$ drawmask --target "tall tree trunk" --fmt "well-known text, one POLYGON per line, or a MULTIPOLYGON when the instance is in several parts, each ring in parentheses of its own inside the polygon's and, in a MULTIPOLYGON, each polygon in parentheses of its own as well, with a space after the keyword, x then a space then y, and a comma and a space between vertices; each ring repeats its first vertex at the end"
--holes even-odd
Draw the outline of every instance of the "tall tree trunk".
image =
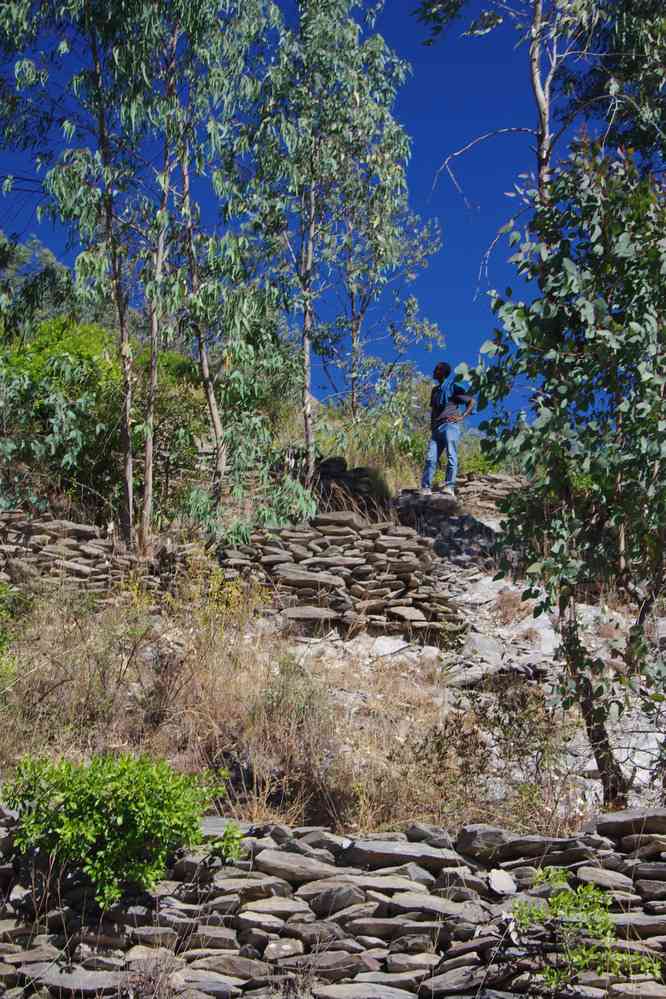
POLYGON ((350 298, 351 310, 351 355, 350 378, 350 407, 353 421, 357 419, 359 407, 358 389, 359 377, 360 345, 360 334, 361 322, 356 310, 355 296, 352 291, 350 298))
POLYGON ((311 297, 316 215, 315 188, 312 183, 304 199, 304 223, 305 237, 302 244, 301 261, 301 285, 304 297, 302 352, 302 407, 306 456, 305 484, 308 488, 312 486, 315 475, 315 452, 314 421, 311 390, 311 361, 312 337, 314 326, 314 314, 311 297))
POLYGON ((563 645, 568 671, 574 683, 577 701, 579 705, 602 785, 604 806, 608 808, 620 808, 626 806, 628 793, 631 785, 624 773, 614 753, 606 725, 605 711, 600 709, 595 700, 593 685, 587 667, 587 655, 579 636, 574 599, 570 598, 563 619, 563 645))
MULTIPOLYGON (((114 194, 105 179, 101 199, 103 215, 102 220, 104 235, 109 247, 111 283, 118 324, 119 355, 121 363, 123 387, 123 401, 121 413, 120 434, 123 459, 123 498, 120 511, 120 527, 123 540, 128 548, 132 548, 134 542, 133 519, 133 455, 131 430, 133 395, 133 365, 127 313, 127 298, 123 285, 123 255, 118 241, 114 223, 114 194)), ((106 107, 103 86, 103 74, 97 39, 90 13, 87 8, 88 27, 93 61, 93 77, 96 90, 97 120, 97 135, 102 163, 105 173, 112 168, 112 157, 106 118, 106 107)))
POLYGON ((128 548, 132 548, 134 541, 134 530, 133 513, 134 509, 133 490, 133 454, 131 430, 133 401, 133 366, 125 297, 121 284, 120 269, 117 262, 112 267, 112 272, 117 271, 113 280, 119 326, 119 350, 121 359, 123 390, 123 399, 120 430, 121 446, 123 457, 123 500, 120 512, 120 524, 123 540, 128 548))
POLYGON ((150 338, 150 359, 144 427, 145 438, 144 445, 144 476, 143 503, 141 515, 140 536, 141 547, 145 551, 150 541, 153 512, 154 456, 154 427, 155 405, 158 383, 159 336, 161 311, 159 305, 159 286, 162 280, 164 263, 166 232, 164 227, 160 232, 154 258, 154 282, 156 290, 156 301, 152 301, 149 308, 150 338))
POLYGON ((530 79, 537 109, 537 179, 539 195, 543 200, 547 195, 547 188, 550 178, 552 147, 551 120, 551 87, 555 65, 551 66, 551 71, 544 78, 542 68, 542 59, 544 44, 543 0, 533 0, 533 14, 529 52, 530 79))
MULTIPOLYGON (((194 331, 198 354, 200 375, 206 399, 214 445, 214 462, 212 488, 212 496, 215 506, 219 505, 222 493, 222 488, 226 472, 226 446, 224 440, 224 429, 211 372, 205 336, 199 320, 194 323, 194 331)), ((199 272, 195 246, 192 213, 189 165, 189 149, 186 144, 181 159, 181 169, 183 181, 183 212, 186 223, 186 236, 190 275, 190 284, 193 295, 197 296, 200 286, 199 272)))

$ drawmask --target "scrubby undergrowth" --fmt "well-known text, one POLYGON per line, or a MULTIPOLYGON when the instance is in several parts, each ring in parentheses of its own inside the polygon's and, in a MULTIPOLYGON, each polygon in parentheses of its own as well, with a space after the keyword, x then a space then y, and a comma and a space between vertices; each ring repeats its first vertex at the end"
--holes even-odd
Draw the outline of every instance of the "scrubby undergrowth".
POLYGON ((87 760, 93 753, 141 752, 164 758, 185 771, 228 770, 231 776, 230 810, 238 819, 261 820, 277 816, 292 823, 325 822, 337 828, 370 830, 393 827, 416 816, 453 827, 472 821, 503 822, 518 831, 562 832, 581 824, 575 780, 567 768, 565 749, 576 719, 553 712, 538 685, 504 683, 500 698, 482 690, 462 698, 449 687, 436 656, 420 658, 418 665, 398 662, 392 656, 357 658, 353 643, 339 656, 324 642, 318 659, 258 614, 271 595, 223 584, 214 565, 209 572, 191 574, 178 592, 154 604, 154 598, 131 586, 104 608, 67 592, 35 597, 19 619, 9 623, 0 666, 0 766, 6 778, 24 753, 87 760))

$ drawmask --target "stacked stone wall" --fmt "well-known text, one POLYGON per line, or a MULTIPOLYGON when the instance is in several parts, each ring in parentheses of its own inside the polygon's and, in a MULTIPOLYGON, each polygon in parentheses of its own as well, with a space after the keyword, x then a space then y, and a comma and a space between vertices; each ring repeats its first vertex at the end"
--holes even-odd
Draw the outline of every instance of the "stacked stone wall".
POLYGON ((355 511, 339 511, 319 515, 309 523, 289 528, 259 531, 252 535, 250 543, 221 549, 220 556, 226 580, 247 579, 270 587, 277 605, 287 620, 302 625, 323 625, 338 624, 352 630, 364 628, 376 633, 404 633, 417 640, 447 644, 455 643, 465 629, 459 613, 449 597, 438 585, 434 570, 438 559, 433 553, 434 539, 421 537, 414 528, 389 521, 371 523, 355 511))
MULTIPOLYGON (((44 890, 43 867, 13 853, 13 818, 2 818, 0 880, 5 898, 0 926, 0 991, 15 999, 34 993, 40 996, 185 996, 189 999, 273 999, 277 996, 311 996, 317 999, 440 999, 457 996, 490 999, 555 995, 584 999, 666 999, 666 987, 657 980, 666 971, 666 809, 608 814, 580 833, 567 837, 521 835, 489 825, 466 825, 457 833, 416 820, 400 831, 353 837, 318 826, 292 828, 276 823, 244 827, 240 861, 226 866, 206 848, 175 853, 163 879, 148 892, 127 894, 106 913, 97 908, 83 873, 72 869, 53 879, 50 894, 44 890), (523 930, 516 925, 517 904, 537 910, 556 889, 539 881, 540 868, 564 871, 571 887, 594 886, 602 895, 611 923, 610 953, 650 959, 650 972, 641 974, 603 960, 575 973, 569 986, 554 992, 542 975, 544 960, 554 965, 564 957, 550 941, 548 920, 523 930)), ((223 833, 227 820, 210 817, 203 821, 204 838, 213 840, 223 833)), ((570 924, 570 940, 591 943, 589 929, 570 924)))
POLYGON ((199 546, 163 543, 154 557, 147 559, 118 551, 114 538, 106 537, 99 527, 53 518, 30 518, 20 511, 0 512, 0 581, 25 587, 38 586, 43 588, 64 586, 92 593, 106 594, 129 578, 137 579, 147 589, 157 590, 169 585, 197 553, 199 546))

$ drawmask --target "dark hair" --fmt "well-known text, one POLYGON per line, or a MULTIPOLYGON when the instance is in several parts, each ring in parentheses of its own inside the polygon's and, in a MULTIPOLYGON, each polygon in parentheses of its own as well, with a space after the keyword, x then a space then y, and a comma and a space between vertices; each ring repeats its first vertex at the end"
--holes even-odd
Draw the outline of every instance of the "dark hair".
POLYGON ((451 367, 447 362, 443 361, 439 361, 435 367, 444 369, 444 378, 448 378, 452 371, 451 367))

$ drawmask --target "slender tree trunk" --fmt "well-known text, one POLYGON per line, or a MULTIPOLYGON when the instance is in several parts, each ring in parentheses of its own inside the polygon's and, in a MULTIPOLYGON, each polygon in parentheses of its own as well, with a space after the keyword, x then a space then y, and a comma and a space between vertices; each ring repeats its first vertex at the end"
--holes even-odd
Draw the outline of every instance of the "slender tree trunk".
POLYGON ((311 487, 315 476, 315 452, 314 421, 311 390, 311 359, 312 337, 314 325, 314 314, 311 296, 316 214, 315 189, 312 183, 304 199, 305 216, 304 221, 305 237, 303 243, 301 257, 301 283, 304 296, 302 351, 303 356, 302 365, 302 405, 306 459, 305 482, 306 487, 311 487))
MULTIPOLYGON (((162 188, 157 217, 161 219, 156 246, 153 255, 153 279, 154 293, 149 305, 150 341, 150 361, 144 429, 145 436, 144 449, 144 484, 140 534, 141 547, 145 550, 150 542, 153 512, 154 460, 154 425, 158 378, 159 335, 162 315, 161 300, 161 287, 166 259, 167 224, 166 216, 169 200, 171 174, 173 169, 169 136, 165 133, 163 156, 162 188)), ((172 34, 166 73, 166 98, 172 100, 175 93, 176 48, 180 31, 177 25, 172 34)))
POLYGON ((575 685, 576 695, 585 726, 587 735, 597 767, 602 785, 604 806, 608 808, 620 808, 626 806, 628 793, 631 785, 615 756, 607 729, 605 712, 596 704, 592 682, 586 668, 586 652, 579 638, 574 599, 570 597, 563 621, 563 644, 569 673, 575 685))
POLYGON ((537 109, 537 178, 539 195, 543 200, 547 195, 547 188, 550 178, 550 169, 552 150, 552 141, 550 117, 550 94, 552 74, 548 74, 544 80, 542 72, 542 59, 544 42, 543 7, 543 0, 534 0, 533 15, 529 53, 530 79, 537 109))
MULTIPOLYGON (((153 511, 154 457, 154 428, 155 406, 158 383, 158 370, 160 311, 157 301, 152 301, 149 310, 150 334, 150 358, 145 417, 144 472, 143 504, 141 516, 140 543, 143 550, 147 549, 150 539, 153 511)), ((154 282, 156 289, 156 297, 159 298, 159 287, 163 274, 166 234, 164 227, 160 233, 154 259, 154 282)))
MULTIPOLYGON (((226 472, 227 454, 224 439, 224 429, 211 372, 205 336, 199 321, 194 322, 194 330, 197 347, 201 380, 206 399, 215 451, 212 487, 212 496, 215 506, 219 505, 222 493, 222 487, 226 472)), ((183 212, 186 223, 186 236, 190 275, 190 284, 193 295, 197 296, 200 286, 199 271, 195 245, 192 212, 189 164, 189 148, 185 146, 181 159, 181 169, 183 181, 183 212)))
POLYGON ((133 402, 133 364, 125 298, 121 283, 118 266, 112 266, 112 270, 117 272, 113 280, 119 325, 119 348, 121 360, 123 388, 123 399, 120 430, 121 446, 123 457, 123 501, 120 513, 121 534, 128 548, 132 548, 134 541, 134 526, 133 513, 134 509, 133 486, 133 452, 131 430, 133 402))
MULTIPOLYGON (((102 193, 103 231, 109 247, 111 283, 118 324, 119 352, 121 362, 123 386, 123 400, 120 427, 121 446, 123 458, 123 498, 120 511, 120 524, 123 540, 129 549, 134 544, 133 517, 133 455, 131 431, 133 396, 133 365, 127 313, 127 298, 123 286, 123 256, 116 234, 114 222, 114 195, 105 180, 102 193)), ((97 110, 97 135, 101 159, 105 172, 111 169, 112 157, 106 118, 106 108, 103 87, 103 74, 96 33, 88 11, 88 24, 91 47, 97 110)))
POLYGON ((351 355, 350 378, 350 405, 352 418, 355 422, 358 415, 359 405, 358 390, 359 376, 360 346, 360 335, 361 321, 356 311, 355 296, 352 291, 350 300, 351 306, 351 355))

